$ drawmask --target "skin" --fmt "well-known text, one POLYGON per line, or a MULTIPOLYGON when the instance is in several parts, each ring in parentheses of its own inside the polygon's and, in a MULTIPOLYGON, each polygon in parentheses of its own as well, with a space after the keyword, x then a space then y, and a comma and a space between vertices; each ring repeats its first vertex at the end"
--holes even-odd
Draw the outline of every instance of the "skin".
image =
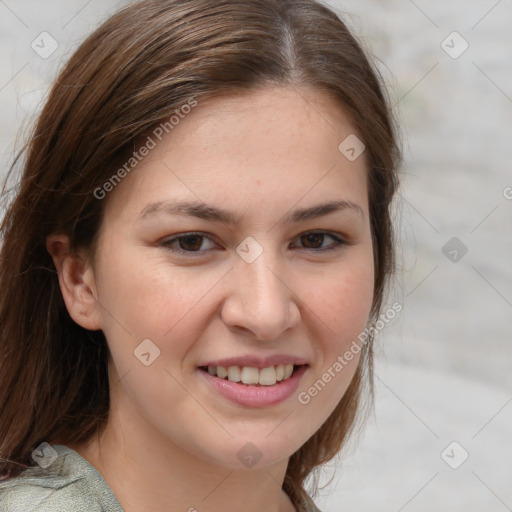
POLYGON ((47 248, 54 259, 64 300, 71 317, 86 329, 103 329, 113 358, 110 368, 111 411, 105 432, 80 445, 68 444, 97 468, 127 512, 150 510, 156 512, 199 511, 282 512, 295 510, 282 488, 289 457, 325 422, 345 392, 357 367, 358 355, 305 406, 298 401, 298 393, 308 389, 347 350, 366 325, 372 301, 374 275, 364 154, 351 163, 337 148, 341 141, 355 131, 340 106, 327 96, 314 90, 268 86, 248 93, 203 102, 185 117, 106 198, 106 209, 93 262, 68 251, 68 237, 57 233, 47 238, 47 248), (296 393, 281 403, 260 409, 239 406, 218 395, 198 374, 198 365, 208 360, 251 354, 278 354, 298 355, 310 363, 296 393), (196 200, 231 210, 243 218, 238 226, 191 217, 155 213, 142 220, 137 219, 146 204, 173 198, 196 200), (357 204, 362 212, 349 208, 294 224, 276 222, 292 210, 341 199, 357 204), (253 263, 246 263, 235 250, 248 235, 254 238, 264 250, 253 263), (160 355, 147 367, 133 354, 138 345, 148 337, 160 350, 160 355), (236 455, 248 441, 261 452, 260 462, 248 469, 236 455), (302 235, 312 230, 327 230, 348 242, 326 252, 318 249, 336 245, 329 234, 312 241, 302 235), (173 235, 199 231, 210 237, 183 244, 164 245, 173 235), (172 253, 171 247, 189 250, 187 255, 172 253))

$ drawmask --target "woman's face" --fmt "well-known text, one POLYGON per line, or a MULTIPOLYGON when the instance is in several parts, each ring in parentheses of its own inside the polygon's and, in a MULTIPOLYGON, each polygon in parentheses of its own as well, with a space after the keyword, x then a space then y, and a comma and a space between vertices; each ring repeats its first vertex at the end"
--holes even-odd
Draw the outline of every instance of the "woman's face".
POLYGON ((344 357, 366 325, 372 301, 374 276, 364 152, 354 160, 354 152, 340 143, 355 132, 341 108, 329 98, 308 89, 269 87, 243 95, 201 102, 159 141, 137 166, 108 195, 93 270, 94 286, 101 322, 112 356, 112 407, 137 435, 163 442, 203 460, 232 468, 268 465, 289 457, 323 424, 343 396, 356 369, 359 357, 355 350, 351 361, 344 357), (297 367, 291 377, 286 378, 286 363, 297 367), (338 208, 323 210, 321 206, 338 201, 338 208))

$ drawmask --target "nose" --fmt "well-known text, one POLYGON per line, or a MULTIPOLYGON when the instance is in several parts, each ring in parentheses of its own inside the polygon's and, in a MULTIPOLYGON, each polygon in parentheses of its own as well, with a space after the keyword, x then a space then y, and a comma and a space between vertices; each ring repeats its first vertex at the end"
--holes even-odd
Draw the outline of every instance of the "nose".
POLYGON ((269 251, 265 250, 253 263, 248 263, 241 258, 236 261, 234 270, 230 272, 229 289, 221 310, 221 318, 225 325, 232 331, 259 340, 270 341, 279 339, 283 337, 283 333, 299 324, 301 316, 298 304, 301 300, 295 295, 290 271, 278 263, 278 258, 271 255, 269 251))

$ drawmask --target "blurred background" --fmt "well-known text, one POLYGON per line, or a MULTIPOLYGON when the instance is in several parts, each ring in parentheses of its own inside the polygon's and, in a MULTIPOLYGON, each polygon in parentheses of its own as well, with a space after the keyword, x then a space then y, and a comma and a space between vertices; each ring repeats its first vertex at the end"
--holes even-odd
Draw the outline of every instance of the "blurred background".
MULTIPOLYGON (((443 1, 439 0, 326 1, 338 12, 376 60, 387 86, 401 127, 404 152, 401 189, 395 206, 400 272, 387 304, 399 301, 404 308, 380 333, 376 341, 376 380, 375 409, 362 433, 321 474, 320 484, 331 482, 315 500, 322 512, 459 511, 472 512, 512 510, 512 228, 512 137, 512 1, 504 0, 443 1)), ((0 0, 0 161, 2 178, 23 140, 24 131, 31 126, 58 70, 79 43, 108 15, 127 2, 108 0, 0 0)))

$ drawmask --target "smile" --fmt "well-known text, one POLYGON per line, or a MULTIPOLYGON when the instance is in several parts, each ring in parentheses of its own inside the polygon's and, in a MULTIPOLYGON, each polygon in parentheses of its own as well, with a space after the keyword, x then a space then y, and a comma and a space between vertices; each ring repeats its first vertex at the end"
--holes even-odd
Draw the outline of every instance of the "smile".
POLYGON ((296 391, 303 376, 310 366, 306 364, 300 365, 286 364, 261 368, 232 366, 227 367, 217 366, 203 366, 198 368, 198 372, 202 378, 206 380, 209 389, 214 391, 215 395, 220 396, 238 405, 246 407, 265 407, 277 404, 287 399, 296 391))
POLYGON ((289 378, 297 367, 292 364, 278 364, 280 365, 271 366, 259 369, 259 368, 247 366, 231 366, 227 367, 223 366, 214 366, 202 367, 201 369, 206 370, 211 375, 237 383, 240 382, 247 385, 254 385, 271 386, 289 378))

